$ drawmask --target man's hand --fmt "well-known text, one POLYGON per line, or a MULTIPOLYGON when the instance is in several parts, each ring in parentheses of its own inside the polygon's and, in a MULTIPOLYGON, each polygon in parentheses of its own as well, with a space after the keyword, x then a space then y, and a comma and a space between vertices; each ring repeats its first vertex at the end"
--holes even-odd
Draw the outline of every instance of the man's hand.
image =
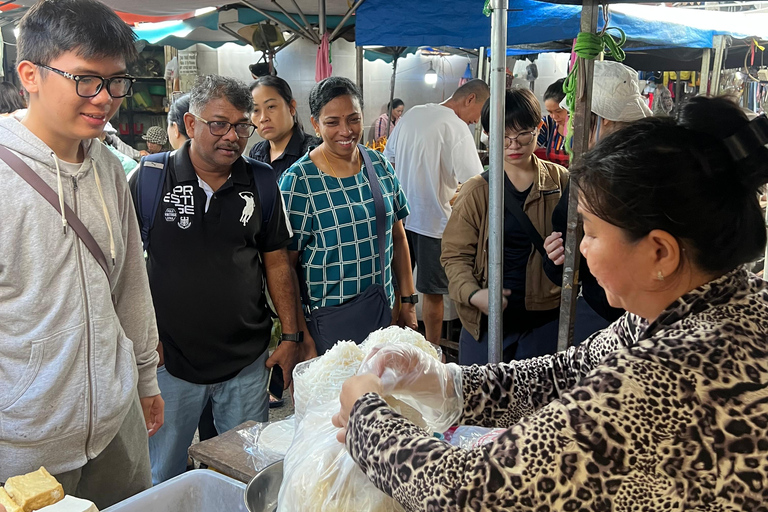
POLYGON ((141 405, 149 438, 151 437, 164 425, 164 402, 160 394, 154 396, 146 397, 140 399, 141 405))
MULTIPOLYGON (((486 315, 489 315, 489 290, 486 288, 478 291, 473 295, 470 301, 470 304, 478 309, 486 315)), ((506 308, 508 302, 506 298, 511 295, 511 290, 507 289, 503 289, 502 302, 502 309, 506 308)))
POLYGON ((266 362, 266 367, 269 369, 276 365, 280 366, 283 372, 284 384, 284 389, 288 389, 292 380, 292 373, 295 366, 302 361, 302 355, 300 345, 304 344, 290 341, 282 341, 271 355, 266 362))
POLYGON ((415 305, 410 303, 402 303, 400 307, 400 311, 397 320, 397 325, 404 328, 406 327, 414 330, 418 330, 418 322, 415 307, 415 305))
POLYGON ((544 247, 550 260, 556 265, 562 265, 564 262, 564 245, 562 235, 560 232, 552 232, 544 241, 544 247))

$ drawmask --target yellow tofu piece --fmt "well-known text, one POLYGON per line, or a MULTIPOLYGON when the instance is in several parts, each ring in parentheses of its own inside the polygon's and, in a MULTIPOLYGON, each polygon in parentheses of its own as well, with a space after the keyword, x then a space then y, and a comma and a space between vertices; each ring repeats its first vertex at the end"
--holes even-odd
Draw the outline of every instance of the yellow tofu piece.
POLYGON ((11 498, 4 488, 0 487, 0 504, 5 508, 6 512, 22 512, 23 509, 11 498))
POLYGON ((22 508, 24 512, 31 512, 53 504, 63 499, 65 495, 61 484, 42 466, 39 470, 20 476, 13 477, 8 479, 5 485, 5 489, 12 498, 22 508))

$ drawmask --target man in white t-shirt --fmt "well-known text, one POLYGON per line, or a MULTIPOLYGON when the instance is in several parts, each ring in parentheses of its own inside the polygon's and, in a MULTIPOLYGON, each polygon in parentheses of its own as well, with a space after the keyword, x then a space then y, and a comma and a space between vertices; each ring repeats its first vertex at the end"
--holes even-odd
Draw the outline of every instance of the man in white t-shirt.
POLYGON ((405 226, 411 253, 412 265, 418 266, 416 289, 424 295, 423 314, 427 340, 435 344, 439 342, 442 330, 443 310, 443 295, 448 293, 448 281, 440 261, 442 235, 451 213, 450 200, 455 193, 459 182, 464 182, 483 171, 468 125, 478 122, 483 105, 489 96, 489 87, 482 80, 476 79, 463 84, 449 99, 440 104, 429 104, 413 107, 400 119, 388 141, 384 154, 393 165, 408 200, 411 212, 405 226))

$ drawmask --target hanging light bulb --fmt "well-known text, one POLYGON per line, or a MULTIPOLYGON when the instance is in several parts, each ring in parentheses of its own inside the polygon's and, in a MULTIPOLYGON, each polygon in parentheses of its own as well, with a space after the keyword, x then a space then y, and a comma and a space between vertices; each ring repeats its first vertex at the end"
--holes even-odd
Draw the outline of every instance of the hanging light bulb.
POLYGON ((424 80, 426 84, 430 85, 434 85, 437 83, 438 77, 437 73, 434 69, 431 60, 430 65, 424 76, 424 80))

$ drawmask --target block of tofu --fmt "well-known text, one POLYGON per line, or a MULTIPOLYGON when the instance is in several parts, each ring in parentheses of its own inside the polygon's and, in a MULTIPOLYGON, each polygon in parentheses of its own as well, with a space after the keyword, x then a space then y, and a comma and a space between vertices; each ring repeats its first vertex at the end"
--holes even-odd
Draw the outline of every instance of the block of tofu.
POLYGON ((10 497, 4 488, 0 487, 0 504, 5 508, 6 512, 22 512, 23 509, 10 497))
POLYGON ((92 502, 69 495, 66 495, 62 500, 52 505, 40 509, 36 512, 100 512, 92 502))
POLYGON ((61 485, 43 466, 39 470, 24 475, 12 477, 8 479, 5 485, 5 489, 14 501, 22 508, 24 512, 31 512, 53 504, 63 499, 65 494, 61 485))

